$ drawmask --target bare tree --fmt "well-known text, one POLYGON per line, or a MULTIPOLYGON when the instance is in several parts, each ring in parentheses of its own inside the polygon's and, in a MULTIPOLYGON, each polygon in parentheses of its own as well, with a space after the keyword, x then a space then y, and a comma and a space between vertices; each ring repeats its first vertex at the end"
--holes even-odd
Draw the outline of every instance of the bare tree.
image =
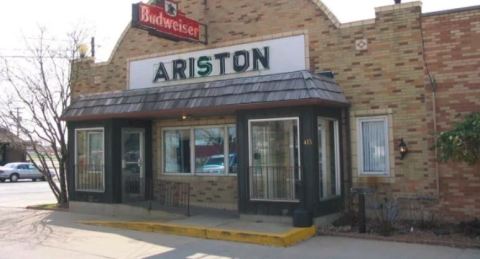
POLYGON ((67 133, 66 123, 60 119, 70 102, 71 92, 71 86, 76 75, 77 71, 71 71, 76 68, 70 64, 78 57, 79 44, 84 40, 85 32, 77 29, 67 34, 67 40, 54 40, 48 37, 45 29, 39 28, 39 34, 33 44, 26 40, 27 49, 25 56, 15 57, 1 57, 3 67, 0 68, 4 82, 9 86, 4 96, 3 105, 0 115, 1 126, 13 132, 18 132, 19 136, 24 140, 22 144, 27 146, 31 151, 26 153, 28 158, 43 175, 47 181, 60 206, 68 206, 68 200, 66 174, 68 158, 67 133), (51 152, 45 152, 47 148, 51 152))

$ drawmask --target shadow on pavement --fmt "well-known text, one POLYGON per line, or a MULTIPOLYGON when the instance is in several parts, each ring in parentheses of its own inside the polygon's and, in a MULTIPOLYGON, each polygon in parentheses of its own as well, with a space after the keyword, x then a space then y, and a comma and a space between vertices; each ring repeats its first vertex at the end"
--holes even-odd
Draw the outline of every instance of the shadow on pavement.
MULTIPOLYGON (((146 258, 217 258, 221 259, 226 258, 238 258, 238 253, 248 255, 249 248, 254 247, 256 251, 264 251, 266 256, 274 250, 283 248, 264 247, 262 246, 229 242, 216 240, 205 240, 182 236, 178 236, 155 233, 140 232, 129 230, 111 228, 85 225, 77 222, 87 220, 102 220, 101 216, 95 215, 78 214, 69 212, 49 211, 51 212, 43 211, 36 216, 34 225, 39 226, 29 230, 23 237, 36 236, 33 239, 39 242, 49 238, 56 238, 65 239, 66 237, 62 235, 58 236, 56 231, 52 232, 51 227, 54 226, 79 230, 92 231, 117 235, 143 242, 147 242, 154 245, 171 248, 161 253, 146 258)), ((21 225, 22 218, 16 221, 21 225)), ((22 236, 18 236, 20 241, 22 236)), ((112 219, 110 218, 102 218, 105 219, 112 219)))

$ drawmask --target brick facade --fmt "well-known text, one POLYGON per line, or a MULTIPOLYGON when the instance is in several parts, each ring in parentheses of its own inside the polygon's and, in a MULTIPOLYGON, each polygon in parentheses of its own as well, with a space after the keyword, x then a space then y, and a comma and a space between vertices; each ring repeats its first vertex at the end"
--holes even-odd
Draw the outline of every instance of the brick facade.
MULTIPOLYGON (((424 32, 426 61, 430 74, 436 80, 436 89, 435 110, 432 104, 432 89, 428 83, 425 92, 429 98, 428 104, 430 121, 430 129, 434 129, 433 117, 436 118, 437 134, 450 129, 456 123, 462 121, 465 115, 474 111, 480 111, 480 8, 467 8, 462 10, 429 14, 424 16, 422 26, 424 32)), ((439 213, 452 218, 461 219, 480 215, 480 164, 469 166, 463 163, 439 163, 438 168, 439 180, 440 202, 438 207, 439 213)))
MULTIPOLYGON (((152 36, 143 30, 127 27, 110 58, 106 63, 96 64, 91 60, 75 63, 83 68, 73 89, 74 97, 78 95, 127 90, 128 60, 231 45, 296 34, 306 34, 308 62, 311 72, 332 71, 336 73, 336 79, 350 102, 352 173, 345 178, 346 184, 352 180, 354 186, 372 185, 383 192, 392 194, 397 197, 437 197, 437 174, 432 146, 433 128, 431 90, 426 76, 427 64, 438 83, 437 109, 438 131, 447 129, 462 115, 470 111, 480 110, 479 74, 480 60, 480 9, 437 15, 422 16, 420 2, 377 8, 375 19, 341 25, 321 2, 309 0, 242 1, 209 0, 182 1, 179 6, 187 15, 208 25, 209 45, 184 42, 175 42, 152 36), (368 177, 357 175, 356 133, 355 124, 356 118, 371 115, 384 115, 389 117, 390 169, 390 177, 368 177), (405 139, 410 151, 405 159, 401 161, 397 146, 401 138, 405 139), (364 40, 369 44, 366 49, 356 48, 356 42, 364 40)), ((439 211, 450 217, 467 218, 480 214, 479 198, 480 180, 479 169, 456 164, 439 165, 440 179, 440 199, 439 211)), ((198 189, 193 191, 197 203, 217 203, 222 208, 232 208, 236 197, 236 177, 216 177, 212 178, 168 176, 162 174, 159 164, 161 157, 157 149, 160 140, 159 133, 161 127, 175 125, 174 121, 164 121, 160 119, 154 123, 154 171, 158 179, 164 178, 195 182, 198 189), (208 193, 200 189, 213 191, 208 193)))

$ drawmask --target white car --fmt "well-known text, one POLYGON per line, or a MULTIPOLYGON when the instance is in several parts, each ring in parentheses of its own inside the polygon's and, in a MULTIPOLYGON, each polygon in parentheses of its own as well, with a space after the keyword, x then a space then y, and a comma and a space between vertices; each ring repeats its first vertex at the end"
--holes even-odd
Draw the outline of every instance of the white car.
POLYGON ((16 182, 20 179, 30 179, 34 181, 40 180, 45 181, 45 178, 37 169, 32 163, 28 163, 22 162, 24 163, 9 163, 2 167, 0 167, 0 182, 5 182, 8 178, 12 182, 16 182))

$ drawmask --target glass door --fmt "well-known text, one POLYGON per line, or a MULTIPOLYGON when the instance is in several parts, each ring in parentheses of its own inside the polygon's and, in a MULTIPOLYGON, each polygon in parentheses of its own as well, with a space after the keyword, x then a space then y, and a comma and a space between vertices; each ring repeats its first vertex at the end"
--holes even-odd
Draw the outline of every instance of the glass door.
POLYGON ((298 118, 278 118, 280 119, 254 120, 249 121, 250 160, 249 178, 250 182, 250 199, 255 200, 292 201, 296 201, 295 192, 295 180, 300 178, 299 146, 298 123, 298 118))
POLYGON ((144 129, 122 129, 122 189, 123 201, 136 201, 144 199, 145 189, 145 183, 144 138, 144 129))
POLYGON ((331 198, 341 194, 340 187, 340 172, 339 149, 338 120, 319 117, 317 127, 318 150, 319 180, 319 199, 322 200, 331 198))

